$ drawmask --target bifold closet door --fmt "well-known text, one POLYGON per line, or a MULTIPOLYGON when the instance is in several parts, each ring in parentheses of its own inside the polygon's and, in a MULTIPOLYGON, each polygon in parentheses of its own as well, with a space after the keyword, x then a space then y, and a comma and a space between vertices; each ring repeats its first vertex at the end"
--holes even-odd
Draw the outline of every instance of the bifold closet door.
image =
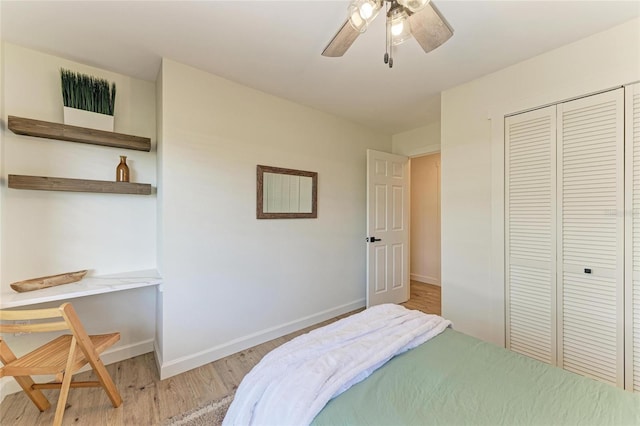
POLYGON ((640 393, 640 83, 625 87, 625 102, 626 188, 625 195, 626 205, 625 214, 627 230, 627 238, 625 247, 626 261, 626 291, 625 296, 626 304, 625 309, 626 315, 625 328, 626 364, 625 369, 627 389, 640 393))
POLYGON ((509 117, 505 121, 505 174, 506 294, 506 344, 509 349, 550 364, 556 364, 556 325, 555 321, 556 269, 555 265, 556 251, 556 107, 553 106, 509 117))
POLYGON ((558 291, 558 365, 568 370, 622 387, 624 383, 624 123, 624 97, 623 88, 557 105, 558 210, 558 291))

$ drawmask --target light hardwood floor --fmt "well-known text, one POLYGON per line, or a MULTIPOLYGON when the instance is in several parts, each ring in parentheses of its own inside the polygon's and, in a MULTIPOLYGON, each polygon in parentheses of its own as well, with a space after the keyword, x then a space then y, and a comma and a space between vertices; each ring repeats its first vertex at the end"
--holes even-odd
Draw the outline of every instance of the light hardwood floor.
POLYGON ((420 310, 424 312, 439 315, 441 315, 441 290, 440 286, 426 284, 416 281, 411 281, 410 294, 410 300, 402 304, 409 309, 420 310))
MULTIPOLYGON (((254 347, 195 369, 162 381, 159 379, 153 354, 147 354, 107 366, 119 390, 124 401, 121 407, 114 409, 102 389, 96 388, 71 390, 67 403, 63 425, 117 425, 130 426, 159 425, 171 417, 196 408, 210 401, 221 398, 235 390, 244 376, 266 353, 294 337, 353 313, 353 312, 254 347)), ((52 408, 41 414, 22 392, 7 396, 0 406, 0 424, 4 426, 15 425, 52 425, 58 391, 43 391, 52 403, 52 408)), ((429 313, 440 314, 440 287, 411 281, 411 299, 403 305, 410 309, 417 309, 429 313)), ((92 373, 81 373, 75 377, 88 380, 92 373)))

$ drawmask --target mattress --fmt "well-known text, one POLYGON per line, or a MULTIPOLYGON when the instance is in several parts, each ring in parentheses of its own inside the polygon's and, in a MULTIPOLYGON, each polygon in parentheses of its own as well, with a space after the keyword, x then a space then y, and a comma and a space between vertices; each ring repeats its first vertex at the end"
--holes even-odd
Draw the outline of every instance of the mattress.
POLYGON ((328 403, 313 421, 314 425, 563 425, 640 425, 640 395, 625 391, 528 358, 449 329, 420 346, 394 358, 364 381, 354 386, 328 403))

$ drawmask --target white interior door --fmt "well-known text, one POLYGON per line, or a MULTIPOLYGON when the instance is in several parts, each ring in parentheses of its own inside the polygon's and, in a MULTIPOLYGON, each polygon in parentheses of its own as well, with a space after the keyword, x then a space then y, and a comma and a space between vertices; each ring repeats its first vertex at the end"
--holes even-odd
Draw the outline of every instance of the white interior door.
POLYGON ((505 124, 505 202, 506 296, 507 305, 506 326, 506 347, 514 351, 553 365, 556 364, 556 162, 556 106, 551 106, 506 118, 505 124))
POLYGON ((409 277, 409 165, 407 157, 371 150, 367 150, 367 268, 367 307, 384 303, 401 303, 407 301, 410 294, 409 277))
POLYGON ((559 313, 558 365, 568 370, 622 387, 624 383, 624 331, 624 214, 624 189, 623 90, 619 89, 558 105, 557 136, 558 182, 558 246, 559 313))

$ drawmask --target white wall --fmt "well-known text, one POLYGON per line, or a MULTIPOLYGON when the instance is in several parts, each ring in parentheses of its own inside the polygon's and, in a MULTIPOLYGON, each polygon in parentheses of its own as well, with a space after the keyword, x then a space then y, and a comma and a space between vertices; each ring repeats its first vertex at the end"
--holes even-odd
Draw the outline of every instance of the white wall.
POLYGON ((443 92, 442 98, 442 316, 452 320, 456 329, 482 339, 504 345, 504 167, 503 118, 506 114, 640 80, 640 21, 636 19, 619 26, 443 92))
POLYGON ((440 254, 441 239, 440 208, 440 154, 436 153, 411 159, 411 222, 410 233, 411 255, 410 271, 411 279, 425 283, 440 285, 441 281, 440 254))
POLYGON ((365 218, 366 148, 391 151, 391 139, 333 116, 245 87, 193 68, 165 59, 162 66, 162 142, 160 162, 163 185, 158 207, 163 217, 164 236, 161 242, 163 285, 162 377, 170 376, 291 331, 364 305, 365 289, 365 218), (318 219, 256 220, 256 168, 258 164, 319 172, 318 219))
MULTIPOLYGON (((92 269, 96 275, 152 268, 156 266, 155 251, 155 196, 28 191, 5 188, 3 216, 3 244, 6 268, 2 276, 2 285, 5 290, 10 282, 35 276, 80 269, 92 269)), ((115 110, 115 131, 151 137, 155 142, 155 101, 154 84, 93 68, 10 44, 5 44, 4 94, 5 112, 9 115, 59 122, 63 122, 59 70, 63 67, 92 74, 115 82, 118 88, 115 110)), ((155 154, 143 152, 15 135, 7 130, 3 133, 5 149, 3 179, 8 174, 26 174, 108 180, 115 180, 115 171, 120 155, 127 155, 131 173, 131 181, 155 184, 155 154)))
MULTIPOLYGON (((110 180, 115 180, 115 171, 120 155, 127 155, 133 181, 156 184, 155 152, 148 153, 16 135, 6 129, 7 114, 61 123, 63 119, 59 69, 63 67, 105 78, 116 83, 115 131, 151 137, 155 148, 155 101, 154 84, 66 60, 4 42, 2 77, 2 160, 0 200, 2 204, 0 227, 1 262, 0 287, 1 292, 13 292, 9 287, 10 282, 47 275, 89 268, 91 275, 98 275, 156 268, 156 223, 155 196, 58 192, 7 189, 7 174, 17 174, 110 180)), ((155 328, 155 287, 118 293, 80 298, 71 300, 90 332, 120 331, 122 336, 108 361, 113 361, 151 350, 155 328)), ((44 341, 47 336, 30 335, 7 338, 18 352, 44 341)))
MULTIPOLYGON (((163 276, 163 266, 162 261, 163 257, 164 237, 164 219, 162 206, 163 204, 163 174, 161 166, 163 162, 163 118, 164 114, 163 87, 162 68, 161 66, 156 81, 156 126, 157 148, 157 201, 156 205, 157 223, 156 228, 157 242, 156 254, 157 268, 161 276, 163 276)), ((163 306, 164 302, 163 293, 164 285, 160 285, 156 300, 156 315, 155 352, 158 371, 161 371, 163 346, 163 306)))
POLYGON ((440 134, 441 130, 439 121, 427 124, 421 127, 392 135, 392 153, 402 155, 411 157, 434 153, 440 151, 440 134))

